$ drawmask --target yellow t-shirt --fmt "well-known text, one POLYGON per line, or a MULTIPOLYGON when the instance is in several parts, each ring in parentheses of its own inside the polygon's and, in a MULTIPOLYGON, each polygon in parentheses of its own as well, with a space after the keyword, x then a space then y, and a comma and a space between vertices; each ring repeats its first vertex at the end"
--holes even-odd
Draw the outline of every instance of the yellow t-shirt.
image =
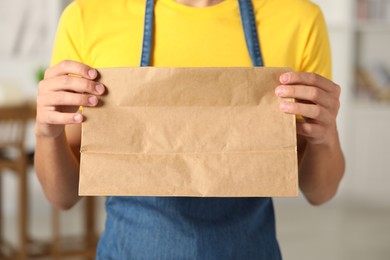
MULTIPOLYGON (((216 5, 203 8, 196 8, 183 5, 171 0, 157 0, 155 6, 155 26, 151 66, 197 67, 222 66, 252 66, 246 45, 237 0, 227 0, 216 5)), ((79 61, 96 68, 139 66, 142 46, 145 0, 116 0, 112 1, 78 0, 67 6, 60 20, 52 58, 52 65, 66 59, 79 61)), ((331 77, 330 47, 325 23, 319 7, 307 0, 253 0, 261 49, 265 66, 280 67, 290 67, 297 71, 315 72, 328 78, 331 77)))

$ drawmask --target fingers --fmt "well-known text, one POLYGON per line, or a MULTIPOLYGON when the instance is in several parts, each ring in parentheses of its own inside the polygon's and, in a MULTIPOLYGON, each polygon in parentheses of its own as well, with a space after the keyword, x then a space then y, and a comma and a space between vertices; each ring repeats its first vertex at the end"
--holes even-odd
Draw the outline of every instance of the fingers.
POLYGON ((275 89, 275 94, 282 98, 293 98, 297 102, 292 102, 285 100, 281 102, 280 109, 286 113, 300 115, 304 117, 304 122, 297 120, 297 133, 305 138, 311 143, 325 143, 334 138, 336 132, 336 119, 340 105, 339 96, 340 98, 340 87, 331 81, 314 73, 296 72, 289 72, 280 76, 280 81, 282 84, 275 89))
POLYGON ((97 82, 87 79, 66 75, 62 75, 57 77, 53 78, 46 79, 40 82, 38 88, 39 93, 45 93, 55 91, 69 91, 81 93, 87 93, 97 95, 101 95, 105 92, 105 87, 101 83, 97 82))
POLYGON ((281 103, 281 110, 288 113, 301 115, 306 118, 309 118, 318 122, 327 124, 336 118, 340 106, 339 97, 340 93, 339 86, 335 84, 331 81, 314 73, 297 72, 289 72, 281 75, 280 80, 284 84, 277 87, 275 90, 276 95, 283 98, 294 98, 298 103, 293 103, 285 101, 281 103))
POLYGON ((82 106, 87 106, 92 107, 97 105, 98 103, 98 99, 96 96, 92 95, 82 94, 67 92, 50 92, 46 94, 38 96, 37 98, 37 102, 38 106, 73 106, 77 107, 82 106))
POLYGON ((74 61, 67 60, 61 62, 54 66, 46 70, 44 79, 39 83, 37 101, 37 111, 35 132, 37 136, 48 137, 52 138, 61 135, 64 131, 64 126, 68 124, 74 124, 81 123, 84 119, 82 115, 76 112, 80 106, 90 107, 97 106, 99 102, 99 96, 105 93, 105 87, 100 83, 95 81, 98 75, 97 71, 87 65, 74 61))
POLYGON ((322 107, 315 104, 296 103, 292 102, 283 101, 280 106, 280 109, 285 112, 289 114, 301 115, 305 118, 311 119, 311 121, 325 125, 331 124, 333 116, 330 114, 328 110, 322 107))
POLYGON ((287 98, 293 98, 297 100, 308 101, 311 103, 317 104, 331 110, 337 114, 340 104, 339 100, 340 94, 340 87, 331 81, 325 78, 314 73, 298 72, 288 72, 280 76, 280 81, 284 84, 279 86, 275 89, 275 93, 280 97, 287 98))
POLYGON ((339 110, 340 104, 339 100, 334 97, 321 89, 309 86, 280 86, 276 88, 275 93, 280 97, 287 98, 287 97, 296 99, 298 101, 294 103, 293 102, 283 101, 281 104, 280 109, 285 112, 293 114, 297 114, 302 116, 308 118, 324 123, 329 123, 333 118, 335 119, 339 110))
POLYGON ((93 81, 92 78, 96 78, 97 74, 96 70, 92 69, 87 65, 73 61, 64 61, 47 70, 47 78, 40 82, 38 87, 37 108, 42 108, 51 106, 55 108, 54 110, 66 112, 70 109, 62 109, 61 106, 66 107, 75 106, 73 107, 86 106, 96 106, 98 103, 98 96, 104 94, 105 88, 101 83, 93 81), (90 79, 67 75, 71 73, 86 77, 89 74, 90 79))
POLYGON ((280 76, 280 80, 281 84, 288 85, 298 85, 315 86, 333 95, 338 98, 339 98, 340 94, 340 88, 338 85, 331 81, 319 75, 314 73, 304 72, 287 72, 289 73, 285 73, 280 76))
POLYGON ((46 111, 46 113, 37 114, 37 123, 52 125, 59 125, 76 124, 81 123, 83 120, 83 115, 79 113, 65 113, 52 110, 48 111, 46 111))
POLYGON ((312 103, 318 104, 325 107, 330 107, 334 106, 335 98, 330 95, 322 89, 310 86, 296 85, 283 85, 276 87, 275 92, 279 97, 288 98, 293 98, 298 100, 302 100, 309 101, 312 103))
POLYGON ((74 61, 67 60, 61 62, 54 66, 46 70, 44 79, 39 83, 37 101, 37 111, 35 133, 38 136, 51 138, 60 136, 64 131, 64 126, 68 124, 74 124, 81 123, 84 119, 82 115, 76 112, 80 106, 96 106, 99 102, 98 97, 105 92, 105 87, 101 84, 95 81, 98 75, 97 71, 87 65, 74 61))
POLYGON ((73 75, 77 75, 86 79, 94 80, 98 75, 96 70, 90 67, 89 66, 79 62, 67 60, 65 60, 46 70, 45 75, 45 79, 52 78, 64 75, 72 74, 73 75))

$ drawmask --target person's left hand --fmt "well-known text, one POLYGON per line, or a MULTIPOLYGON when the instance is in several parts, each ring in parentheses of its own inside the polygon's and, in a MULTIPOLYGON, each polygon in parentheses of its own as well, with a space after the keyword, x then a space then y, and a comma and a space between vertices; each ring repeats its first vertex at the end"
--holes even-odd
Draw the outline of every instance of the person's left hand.
POLYGON ((332 141, 337 134, 336 119, 340 105, 340 87, 333 82, 321 76, 314 73, 300 72, 289 72, 281 75, 280 80, 281 85, 276 88, 275 92, 277 96, 284 98, 294 98, 296 102, 290 102, 286 100, 281 102, 280 109, 286 113, 300 115, 305 119, 303 120, 297 120, 297 134, 303 136, 310 144, 326 144, 332 141))

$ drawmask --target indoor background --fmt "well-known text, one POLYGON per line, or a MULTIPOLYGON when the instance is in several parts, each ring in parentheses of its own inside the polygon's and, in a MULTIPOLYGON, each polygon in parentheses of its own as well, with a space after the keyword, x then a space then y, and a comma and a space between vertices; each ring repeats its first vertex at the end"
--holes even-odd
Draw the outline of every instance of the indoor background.
MULTIPOLYGON (((342 106, 338 120, 340 136, 347 161, 347 170, 338 195, 330 202, 320 207, 312 207, 302 198, 275 198, 278 237, 284 258, 288 260, 347 260, 390 260, 390 47, 390 0, 317 0, 326 18, 333 51, 333 78, 342 88, 342 106)), ((44 198, 32 167, 27 159, 27 188, 20 185, 20 176, 13 171, 1 169, 0 259, 16 259, 18 250, 22 247, 23 254, 38 257, 49 254, 54 255, 59 259, 69 256, 81 255, 88 256, 93 250, 96 236, 103 230, 105 215, 103 198, 80 203, 70 211, 60 212, 53 210, 44 198), (24 208, 20 205, 23 187, 28 192, 24 195, 28 202, 24 208), (19 212, 23 212, 24 221, 19 212)), ((48 66, 57 23, 62 10, 70 1, 61 0, 0 0, 0 107, 33 103, 37 89, 37 83, 42 75, 42 70, 48 66)), ((33 115, 27 119, 28 123, 24 147, 26 154, 31 154, 34 148, 33 115)), ((52 256, 43 259, 56 258, 52 256)), ((0 128, 0 142, 2 133, 0 128)))

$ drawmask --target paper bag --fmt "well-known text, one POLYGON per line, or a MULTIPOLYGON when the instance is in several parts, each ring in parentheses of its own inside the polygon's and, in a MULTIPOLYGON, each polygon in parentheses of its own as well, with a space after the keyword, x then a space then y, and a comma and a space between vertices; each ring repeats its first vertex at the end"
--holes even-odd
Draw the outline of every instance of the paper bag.
POLYGON ((107 88, 107 94, 102 99, 102 104, 95 108, 86 108, 82 111, 86 118, 82 126, 81 162, 79 195, 174 196, 231 197, 296 196, 298 191, 295 117, 284 113, 279 110, 280 99, 274 94, 275 87, 279 85, 279 76, 288 70, 284 68, 174 68, 138 67, 136 68, 112 68, 99 70, 100 80, 107 88))

